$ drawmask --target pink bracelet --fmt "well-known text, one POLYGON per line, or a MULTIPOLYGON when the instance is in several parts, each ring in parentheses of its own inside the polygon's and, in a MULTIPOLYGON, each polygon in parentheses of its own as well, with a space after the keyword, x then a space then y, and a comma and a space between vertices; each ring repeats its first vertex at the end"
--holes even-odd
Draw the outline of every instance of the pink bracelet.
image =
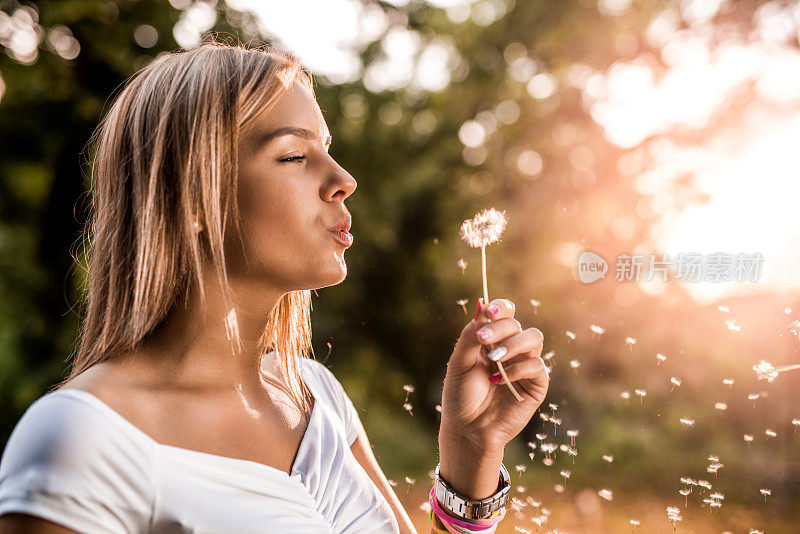
POLYGON ((475 519, 468 521, 459 518, 449 514, 441 509, 435 495, 435 491, 432 487, 429 497, 429 503, 431 508, 450 532, 456 534, 462 534, 450 528, 450 525, 452 525, 487 534, 492 534, 496 529, 497 524, 504 518, 506 510, 502 508, 499 516, 491 519, 475 519))

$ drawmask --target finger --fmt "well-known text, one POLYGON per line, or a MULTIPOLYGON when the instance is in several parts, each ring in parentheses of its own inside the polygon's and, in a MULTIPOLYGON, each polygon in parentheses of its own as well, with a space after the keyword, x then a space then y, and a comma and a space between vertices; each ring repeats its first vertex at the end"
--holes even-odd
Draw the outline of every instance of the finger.
POLYGON ((493 321, 480 327, 475 333, 479 342, 485 345, 501 342, 509 337, 522 332, 521 324, 515 318, 506 318, 497 321, 493 321))
MULTIPOLYGON (((505 372, 509 382, 513 382, 526 379, 531 381, 537 386, 546 390, 549 385, 549 373, 546 366, 541 358, 537 357, 535 358, 522 360, 508 365, 504 367, 505 372)), ((493 378, 493 382, 500 385, 503 380, 501 376, 498 380, 493 378)))
POLYGON ((490 301, 488 305, 485 309, 485 318, 494 321, 509 317, 514 317, 515 311, 515 306, 513 302, 507 299, 499 298, 490 301))
POLYGON ((541 355, 543 344, 543 334, 537 329, 532 327, 527 329, 520 333, 506 339, 487 355, 488 359, 494 362, 499 361, 504 362, 518 355, 525 355, 531 358, 535 358, 541 355))

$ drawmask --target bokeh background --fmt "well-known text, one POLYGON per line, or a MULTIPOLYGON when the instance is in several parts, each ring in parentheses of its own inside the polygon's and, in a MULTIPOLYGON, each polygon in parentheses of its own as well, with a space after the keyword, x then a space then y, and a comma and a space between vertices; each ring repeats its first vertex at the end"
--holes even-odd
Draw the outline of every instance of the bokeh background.
POLYGON ((506 211, 510 222, 501 242, 487 248, 489 295, 514 300, 520 322, 543 330, 552 386, 542 413, 560 424, 537 417, 505 451, 515 497, 499 532, 647 533, 678 532, 794 533, 800 531, 800 371, 783 372, 773 381, 759 381, 752 367, 763 359, 777 366, 799 363, 800 261, 798 254, 800 183, 800 2, 792 1, 674 0, 262 0, 70 0, 27 2, 0 0, 0 438, 4 442, 26 407, 64 374, 74 348, 82 309, 82 228, 88 212, 86 142, 123 81, 162 52, 195 45, 210 34, 254 44, 270 43, 296 53, 315 76, 318 99, 334 138, 331 153, 360 183, 349 203, 356 243, 348 252, 348 280, 314 294, 314 354, 337 374, 358 409, 379 461, 421 532, 427 532, 425 502, 437 456, 436 440, 444 365, 481 292, 480 251, 468 248, 457 235, 461 222, 488 206, 506 211), (616 281, 613 264, 619 254, 762 254, 759 282, 734 282, 616 281), (577 258, 584 249, 601 255, 610 265, 606 278, 586 285, 576 278, 577 258), (669 522, 666 507, 678 507, 682 521, 669 522))

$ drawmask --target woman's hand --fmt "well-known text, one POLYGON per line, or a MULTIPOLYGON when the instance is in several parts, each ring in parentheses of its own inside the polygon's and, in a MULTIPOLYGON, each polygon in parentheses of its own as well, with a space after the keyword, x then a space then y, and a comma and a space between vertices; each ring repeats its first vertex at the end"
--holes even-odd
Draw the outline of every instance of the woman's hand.
POLYGON ((544 400, 548 389, 549 377, 548 371, 542 359, 543 335, 537 328, 523 329, 514 317, 515 305, 507 299, 495 299, 487 306, 478 305, 475 318, 463 329, 448 363, 442 399, 442 418, 439 439, 441 460, 447 455, 459 459, 458 465, 466 461, 481 462, 480 456, 488 457, 487 463, 493 466, 499 456, 501 462, 504 446, 524 428, 544 400), (498 370, 498 365, 487 357, 492 343, 496 349, 503 347, 507 352, 500 357, 509 380, 524 400, 518 401, 501 378, 495 382, 489 380, 498 370))

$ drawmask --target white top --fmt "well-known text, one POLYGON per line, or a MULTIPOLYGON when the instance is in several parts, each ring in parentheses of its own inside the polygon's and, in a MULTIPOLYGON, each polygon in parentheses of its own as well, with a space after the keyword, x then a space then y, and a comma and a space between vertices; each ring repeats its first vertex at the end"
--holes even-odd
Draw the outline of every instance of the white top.
POLYGON ((303 436, 291 474, 259 462, 222 456, 158 443, 90 392, 76 389, 54 390, 32 403, 13 429, 0 461, 0 513, 20 512, 48 519, 79 532, 107 533, 399 533, 391 507, 352 454, 349 446, 354 442, 360 424, 356 410, 337 379, 322 363, 303 357, 302 375, 315 400, 308 427, 303 436))

